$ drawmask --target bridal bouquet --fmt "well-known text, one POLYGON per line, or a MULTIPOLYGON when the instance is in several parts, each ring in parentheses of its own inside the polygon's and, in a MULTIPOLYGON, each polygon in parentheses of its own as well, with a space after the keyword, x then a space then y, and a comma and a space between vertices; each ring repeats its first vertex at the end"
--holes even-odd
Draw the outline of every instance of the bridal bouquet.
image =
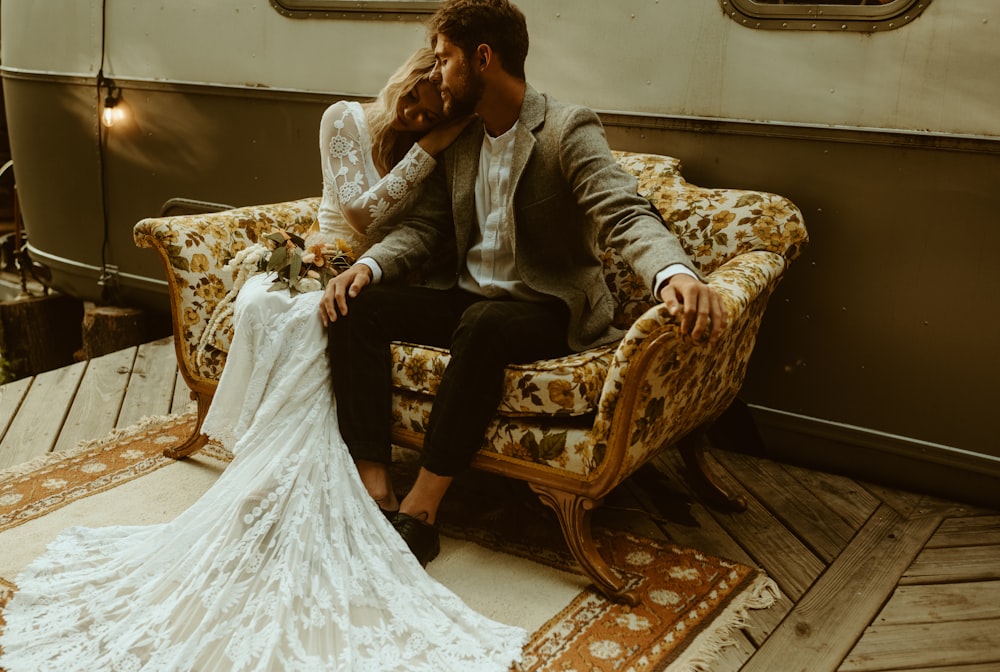
POLYGON ((262 237, 272 243, 269 255, 261 257, 258 263, 258 271, 275 271, 278 275, 268 291, 275 291, 287 288, 292 296, 301 292, 317 291, 325 288, 329 280, 351 266, 351 251, 345 241, 338 239, 334 244, 324 243, 306 246, 306 240, 282 229, 262 237))

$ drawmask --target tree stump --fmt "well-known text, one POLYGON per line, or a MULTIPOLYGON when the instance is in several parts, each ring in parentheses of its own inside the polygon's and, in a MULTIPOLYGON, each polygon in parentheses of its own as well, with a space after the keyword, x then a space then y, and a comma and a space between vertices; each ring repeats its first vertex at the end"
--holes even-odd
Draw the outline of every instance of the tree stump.
POLYGON ((14 377, 25 377, 72 364, 74 360, 74 351, 80 347, 79 328, 83 307, 81 302, 65 295, 50 294, 0 302, 0 354, 8 362, 14 377))
POLYGON ((78 361, 97 357, 143 343, 146 330, 145 315, 141 309, 125 307, 87 305, 82 319, 82 347, 76 356, 78 361))

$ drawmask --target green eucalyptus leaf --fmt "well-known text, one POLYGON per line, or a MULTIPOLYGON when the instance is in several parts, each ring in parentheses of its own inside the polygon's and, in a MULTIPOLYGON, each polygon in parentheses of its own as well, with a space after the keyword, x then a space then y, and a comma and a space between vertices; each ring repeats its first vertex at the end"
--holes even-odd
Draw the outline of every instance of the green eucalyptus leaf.
POLYGON ((282 246, 275 249, 270 256, 268 263, 267 270, 271 271, 285 266, 288 262, 288 253, 286 248, 282 246))

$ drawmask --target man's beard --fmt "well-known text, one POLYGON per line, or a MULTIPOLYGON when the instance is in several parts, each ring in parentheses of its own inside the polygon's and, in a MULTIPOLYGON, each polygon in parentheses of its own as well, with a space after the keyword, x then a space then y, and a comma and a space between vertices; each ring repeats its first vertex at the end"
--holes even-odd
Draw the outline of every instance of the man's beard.
POLYGON ((444 101, 444 114, 449 117, 464 117, 473 113, 481 98, 483 90, 483 82, 466 63, 458 82, 458 86, 446 89, 448 96, 444 101))

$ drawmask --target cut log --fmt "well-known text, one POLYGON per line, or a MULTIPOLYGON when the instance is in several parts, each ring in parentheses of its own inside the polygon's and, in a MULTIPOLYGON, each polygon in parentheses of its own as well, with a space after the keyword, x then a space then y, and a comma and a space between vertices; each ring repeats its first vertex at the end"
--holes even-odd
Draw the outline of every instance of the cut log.
POLYGON ((88 304, 84 312, 82 323, 82 347, 76 356, 78 360, 90 359, 141 344, 146 334, 145 315, 143 311, 137 308, 110 306, 99 306, 88 304))
POLYGON ((0 354, 8 363, 16 377, 29 376, 72 364, 74 360, 74 351, 81 346, 79 326, 83 310, 82 302, 64 295, 50 294, 0 302, 0 354))

